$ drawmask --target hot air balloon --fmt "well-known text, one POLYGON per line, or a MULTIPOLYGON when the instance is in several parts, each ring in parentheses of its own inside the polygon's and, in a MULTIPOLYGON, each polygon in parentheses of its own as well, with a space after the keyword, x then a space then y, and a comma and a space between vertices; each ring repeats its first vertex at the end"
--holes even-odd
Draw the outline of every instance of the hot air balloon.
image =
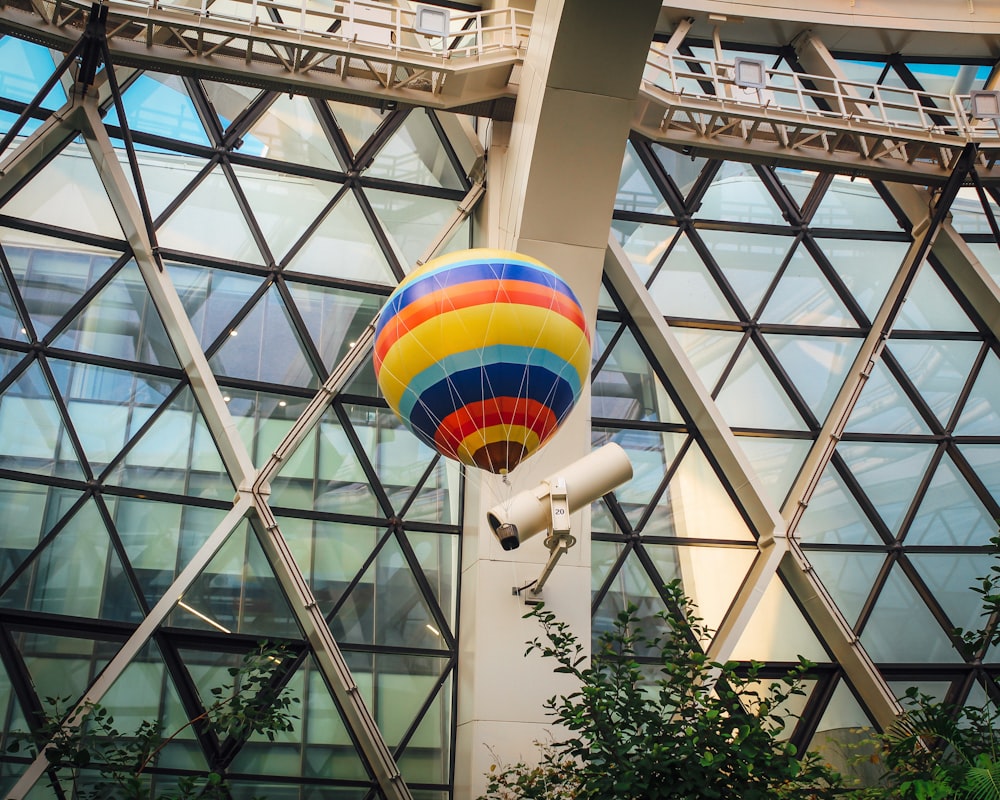
POLYGON ((447 457, 499 474, 506 474, 551 437, 576 404, 590 367, 590 337, 582 307, 568 285, 553 271, 535 259, 513 252, 476 248, 447 255, 428 262, 407 276, 390 296, 379 317, 376 327, 373 361, 379 387, 394 412, 423 441, 447 457))

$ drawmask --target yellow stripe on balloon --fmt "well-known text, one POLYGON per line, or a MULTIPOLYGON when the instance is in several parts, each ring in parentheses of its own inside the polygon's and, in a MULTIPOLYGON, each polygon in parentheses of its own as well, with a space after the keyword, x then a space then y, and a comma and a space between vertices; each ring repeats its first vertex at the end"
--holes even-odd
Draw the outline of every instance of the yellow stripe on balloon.
POLYGON ((391 408, 398 409, 403 393, 414 377, 449 354, 462 349, 464 343, 469 342, 483 348, 499 344, 512 345, 549 350, 569 362, 578 375, 581 385, 585 382, 590 366, 590 354, 584 333, 571 321, 540 307, 499 303, 443 312, 403 335, 386 354, 380 369, 379 384, 391 408))
POLYGON ((498 425, 485 427, 470 434, 464 439, 456 449, 458 458, 462 462, 471 466, 476 466, 473 456, 479 449, 491 443, 504 442, 511 442, 524 445, 527 452, 531 452, 539 446, 539 438, 536 433, 529 428, 517 425, 509 426, 498 425))

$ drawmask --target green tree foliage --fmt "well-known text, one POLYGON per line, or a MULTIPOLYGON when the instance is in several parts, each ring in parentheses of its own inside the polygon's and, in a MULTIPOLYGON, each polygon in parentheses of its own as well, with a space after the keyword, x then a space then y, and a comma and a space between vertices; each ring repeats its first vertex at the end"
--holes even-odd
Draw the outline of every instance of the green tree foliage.
POLYGON ((224 773, 216 770, 180 776, 168 792, 155 791, 150 773, 162 751, 184 731, 198 724, 221 741, 243 741, 257 733, 273 741, 278 732, 293 730, 296 717, 292 710, 299 701, 277 676, 283 660, 291 656, 285 649, 264 642, 242 658, 240 665, 227 669, 228 681, 209 690, 214 700, 203 712, 166 736, 159 721, 144 720, 131 734, 118 729, 111 711, 96 703, 87 704, 77 713, 76 724, 66 725, 66 697, 51 697, 44 699, 49 709, 33 733, 14 733, 7 752, 43 750, 53 768, 48 773, 57 795, 87 800, 227 800, 231 797, 224 773))
POLYGON ((481 800, 592 798, 623 800, 678 800, 696 798, 771 800, 778 798, 833 798, 840 790, 840 777, 814 753, 798 754, 793 744, 780 738, 790 715, 782 709, 788 698, 801 693, 800 680, 811 665, 805 661, 778 680, 767 682, 760 677, 762 665, 754 663, 744 670, 735 662, 714 663, 702 651, 698 643, 709 635, 677 581, 666 586, 670 610, 662 613, 654 633, 645 631, 633 606, 621 613, 592 658, 568 626, 540 605, 525 616, 537 618, 544 634, 529 644, 527 653, 536 652, 555 663, 554 671, 575 677, 579 687, 571 693, 549 699, 546 709, 564 737, 540 748, 538 765, 494 766, 488 775, 488 790, 481 800), (639 660, 648 653, 656 656, 653 668, 639 660))

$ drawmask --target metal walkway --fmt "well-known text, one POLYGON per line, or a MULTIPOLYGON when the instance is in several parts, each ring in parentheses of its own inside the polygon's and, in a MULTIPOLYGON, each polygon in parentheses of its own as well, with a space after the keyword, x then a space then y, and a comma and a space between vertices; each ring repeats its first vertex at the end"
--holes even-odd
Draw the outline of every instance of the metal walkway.
POLYGON ((707 155, 724 155, 737 159, 781 163, 785 165, 875 176, 911 183, 944 184, 968 143, 979 147, 977 170, 983 178, 1000 177, 995 163, 1000 156, 1000 126, 997 119, 976 119, 970 114, 970 95, 939 94, 766 68, 762 62, 750 66, 760 79, 753 86, 736 82, 736 64, 662 53, 651 49, 633 128, 653 140, 707 155))
MULTIPOLYGON (((107 24, 108 42, 115 64, 185 74, 265 88, 335 97, 341 95, 499 117, 512 113, 516 79, 527 42, 532 14, 514 9, 463 13, 431 6, 409 10, 363 0, 323 4, 310 0, 109 0, 107 24)), ((12 33, 66 52, 83 32, 92 3, 86 0, 0 0, 0 32, 12 33)))
MULTIPOLYGON (((350 0, 328 4, 302 0, 107 0, 109 49, 116 64, 372 104, 402 104, 450 110, 504 120, 511 119, 531 23, 531 12, 508 8, 468 13, 430 6, 401 9, 385 3, 350 0)), ((977 170, 982 178, 1000 177, 1000 126, 997 119, 975 119, 970 112, 970 95, 938 94, 768 68, 759 61, 757 86, 736 79, 737 64, 678 55, 655 44, 650 51, 632 128, 651 139, 704 155, 827 170, 922 184, 944 184, 967 143, 979 146, 977 170)), ((0 0, 0 32, 10 32, 67 52, 81 35, 91 6, 87 0, 0 0)))

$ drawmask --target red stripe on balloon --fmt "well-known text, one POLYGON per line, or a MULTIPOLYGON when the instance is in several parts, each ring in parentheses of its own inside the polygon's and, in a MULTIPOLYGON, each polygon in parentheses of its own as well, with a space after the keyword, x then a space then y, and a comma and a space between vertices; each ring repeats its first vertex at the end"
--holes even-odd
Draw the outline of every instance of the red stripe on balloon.
POLYGON ((491 303, 505 303, 513 305, 524 305, 550 309, 555 313, 569 320, 586 333, 587 329, 582 310, 574 299, 551 287, 524 281, 504 280, 484 280, 437 290, 421 297, 400 310, 384 324, 376 341, 374 354, 376 370, 380 367, 385 355, 398 339, 419 325, 443 313, 491 303))
POLYGON ((469 403, 450 414, 441 421, 435 434, 435 443, 444 452, 457 459, 457 450, 466 437, 481 429, 497 425, 525 427, 538 436, 540 446, 555 430, 559 422, 555 414, 549 407, 529 398, 500 397, 469 403))

